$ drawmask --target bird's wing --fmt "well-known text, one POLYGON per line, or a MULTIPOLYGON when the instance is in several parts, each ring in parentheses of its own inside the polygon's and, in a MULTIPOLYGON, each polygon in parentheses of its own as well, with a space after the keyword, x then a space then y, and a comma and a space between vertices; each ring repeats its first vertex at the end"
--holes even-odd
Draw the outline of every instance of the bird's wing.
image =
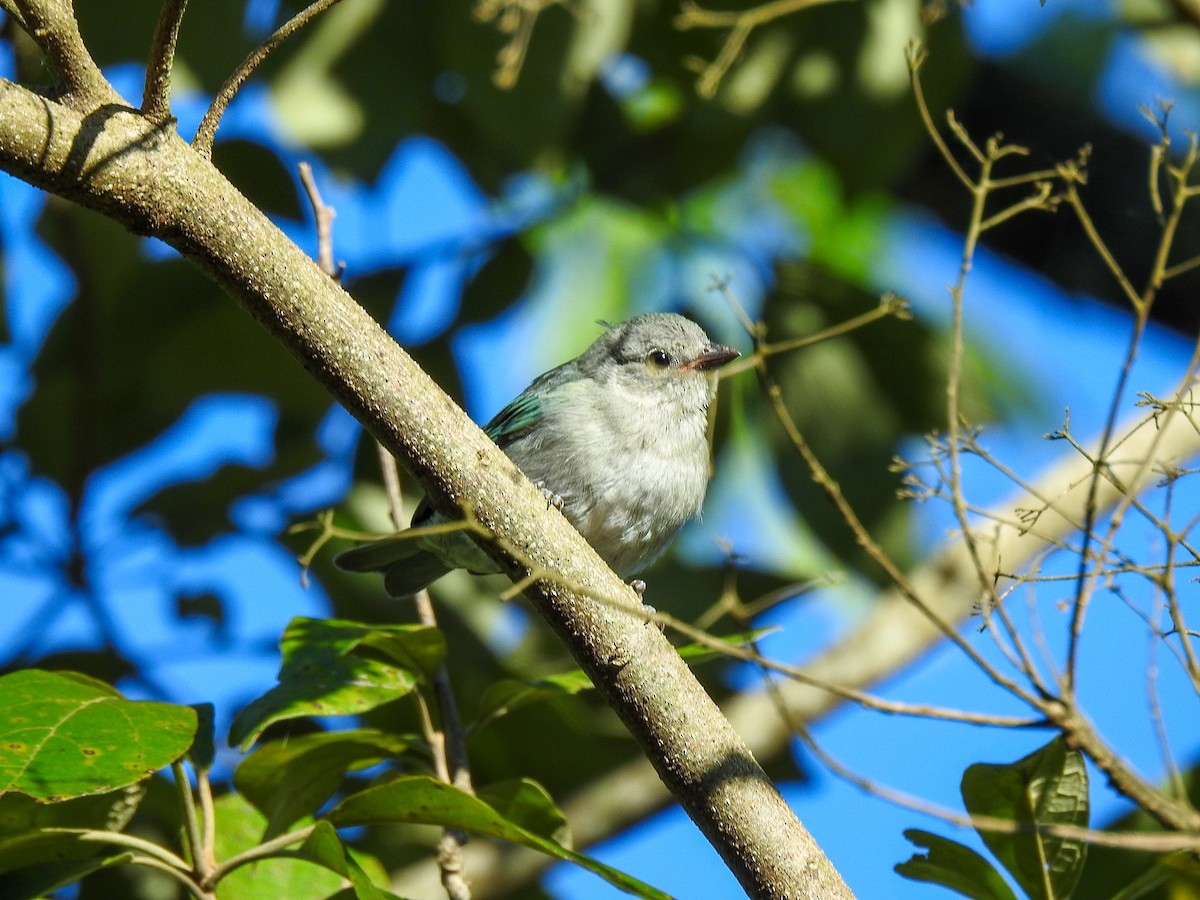
POLYGON ((421 547, 414 541, 392 536, 356 546, 342 552, 334 558, 335 565, 346 571, 359 572, 381 571, 400 561, 423 552, 421 547))
POLYGON ((502 449, 532 431, 542 419, 543 405, 539 396, 527 390, 512 401, 496 414, 483 428, 484 432, 502 449))
MULTIPOLYGON (((562 381, 572 363, 569 362, 543 373, 531 383, 527 389, 511 401, 483 426, 483 431, 502 450, 531 432, 543 419, 547 395, 562 381)), ((433 516, 434 511, 426 496, 419 504, 411 521, 412 527, 427 523, 433 516)))
MULTIPOLYGON (((513 400, 496 414, 482 429, 502 450, 521 437, 527 434, 538 424, 542 416, 542 403, 538 396, 527 390, 513 400)), ((414 527, 427 523, 432 517, 434 510, 427 497, 421 500, 410 523, 414 527)))

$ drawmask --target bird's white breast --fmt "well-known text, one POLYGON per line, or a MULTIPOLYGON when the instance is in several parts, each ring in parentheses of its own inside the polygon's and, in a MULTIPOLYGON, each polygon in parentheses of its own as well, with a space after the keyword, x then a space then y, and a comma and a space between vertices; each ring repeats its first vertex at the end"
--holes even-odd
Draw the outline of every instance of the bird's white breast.
POLYGON ((633 575, 658 556, 681 527, 700 512, 708 478, 706 395, 673 398, 628 391, 612 384, 599 391, 594 383, 564 386, 563 392, 579 392, 579 397, 564 396, 548 410, 538 430, 508 447, 508 453, 531 480, 541 483, 563 498, 563 513, 617 572, 624 576, 633 575))

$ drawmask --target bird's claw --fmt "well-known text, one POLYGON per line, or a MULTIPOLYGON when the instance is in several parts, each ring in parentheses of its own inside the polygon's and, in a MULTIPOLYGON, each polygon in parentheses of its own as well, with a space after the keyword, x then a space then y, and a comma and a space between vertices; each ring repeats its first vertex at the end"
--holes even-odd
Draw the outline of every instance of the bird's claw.
POLYGON ((561 512, 564 507, 564 501, 562 497, 550 489, 546 487, 544 482, 540 481, 535 484, 535 486, 547 501, 547 510, 552 506, 561 512))
POLYGON ((647 586, 643 580, 639 579, 635 579, 629 582, 629 586, 635 591, 640 600, 643 596, 647 586))

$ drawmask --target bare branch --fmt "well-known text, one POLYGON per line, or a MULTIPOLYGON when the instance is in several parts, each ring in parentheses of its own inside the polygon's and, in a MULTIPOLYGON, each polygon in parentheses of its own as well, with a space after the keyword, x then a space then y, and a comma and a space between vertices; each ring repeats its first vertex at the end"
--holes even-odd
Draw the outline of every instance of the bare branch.
POLYGON ((272 34, 240 64, 220 88, 202 119, 192 142, 193 148, 205 159, 211 157, 213 143, 219 122, 229 104, 245 82, 268 56, 289 37, 326 10, 337 4, 341 0, 315 0, 310 5, 289 20, 272 34))
POLYGON ((59 99, 61 103, 78 111, 105 104, 124 105, 124 101, 104 78, 83 42, 70 0, 13 0, 23 26, 49 59, 62 82, 64 93, 59 99))
MULTIPOLYGON (((469 793, 474 793, 466 747, 466 739, 447 667, 443 664, 437 669, 433 685, 440 713, 440 729, 426 716, 422 717, 425 733, 438 779, 469 793)), ((443 886, 450 900, 471 900, 470 887, 463 873, 462 851, 467 842, 467 834, 458 829, 446 828, 437 845, 437 861, 443 886)), ((393 523, 398 531, 405 527, 400 477, 396 461, 382 445, 376 443, 380 466, 393 523)), ((422 589, 413 597, 419 621, 429 627, 437 628, 436 614, 428 589, 422 589)))
POLYGON ((719 11, 703 9, 692 0, 682 0, 680 12, 674 20, 675 26, 682 31, 698 28, 723 28, 730 29, 717 56, 711 63, 694 66, 701 71, 696 86, 697 93, 703 98, 712 98, 728 71, 740 56, 745 43, 754 29, 775 19, 836 0, 771 0, 758 6, 739 11, 719 11))
POLYGON ((162 122, 170 118, 170 80, 180 27, 186 6, 187 0, 165 0, 158 20, 147 67, 141 112, 154 122, 162 122))
MULTIPOLYGON (((317 262, 321 269, 328 275, 335 280, 340 278, 344 267, 336 265, 334 261, 332 238, 332 223, 335 216, 335 210, 324 203, 314 178, 311 165, 306 162, 299 162, 298 173, 310 202, 313 211, 318 242, 317 262)), ((397 529, 403 526, 397 523, 397 529)))

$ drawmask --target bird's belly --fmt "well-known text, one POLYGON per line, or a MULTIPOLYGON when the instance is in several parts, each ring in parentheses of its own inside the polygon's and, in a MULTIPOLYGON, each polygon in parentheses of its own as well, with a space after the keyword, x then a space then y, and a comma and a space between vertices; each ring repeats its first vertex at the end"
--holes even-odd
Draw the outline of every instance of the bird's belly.
POLYGON ((685 523, 699 513, 703 500, 707 478, 706 460, 698 465, 680 465, 678 458, 667 462, 651 453, 614 472, 610 466, 606 472, 593 473, 592 484, 578 486, 564 496, 564 514, 614 570, 624 577, 636 574, 659 556, 685 523))

